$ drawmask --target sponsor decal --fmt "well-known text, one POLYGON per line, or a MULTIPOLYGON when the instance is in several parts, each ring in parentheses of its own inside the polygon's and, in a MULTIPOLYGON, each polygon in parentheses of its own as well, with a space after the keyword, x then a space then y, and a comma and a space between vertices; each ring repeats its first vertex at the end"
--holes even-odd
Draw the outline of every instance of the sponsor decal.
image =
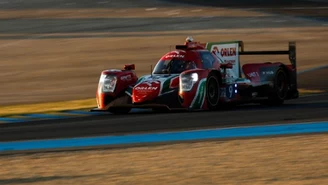
POLYGON ((232 47, 228 48, 221 48, 220 53, 221 56, 223 57, 232 56, 236 56, 236 47, 232 47))
POLYGON ((237 48, 236 47, 224 48, 219 49, 217 46, 214 46, 211 51, 211 52, 217 56, 226 57, 232 56, 236 56, 237 50, 237 48))
POLYGON ((142 82, 134 88, 138 93, 142 93, 142 94, 160 90, 160 82, 158 81, 153 80, 149 79, 146 79, 146 80, 142 82))
POLYGON ((185 56, 186 55, 174 54, 168 54, 170 55, 166 55, 165 58, 184 58, 185 56))
POLYGON ((134 90, 138 90, 151 91, 159 89, 157 88, 159 87, 150 87, 152 86, 147 87, 141 86, 142 87, 139 86, 134 88, 136 89, 134 90))
POLYGON ((259 73, 261 76, 261 81, 269 81, 273 80, 273 78, 275 74, 275 67, 273 66, 263 66, 265 67, 260 67, 259 72, 259 73))
POLYGON ((146 75, 139 79, 135 88, 138 92, 154 91, 158 90, 159 92, 158 96, 165 94, 171 91, 173 87, 170 86, 173 79, 174 80, 176 77, 178 80, 179 76, 180 75, 173 75, 169 76, 157 75, 149 76, 151 75, 146 75), (155 86, 159 88, 155 89, 148 89, 150 90, 144 89, 136 89, 138 87, 143 87, 145 86, 155 86))
POLYGON ((257 77, 259 76, 258 72, 251 72, 246 75, 250 77, 250 78, 257 77))
POLYGON ((272 71, 262 71, 262 75, 273 75, 275 73, 272 71))
POLYGON ((211 51, 214 55, 218 56, 220 52, 219 51, 218 47, 216 46, 214 46, 211 51))
POLYGON ((239 60, 238 51, 239 47, 238 43, 234 43, 233 42, 229 43, 210 43, 207 45, 207 49, 213 53, 215 55, 216 55, 220 62, 221 63, 229 63, 233 65, 233 68, 231 69, 227 69, 227 72, 231 73, 232 78, 235 79, 239 78, 239 63, 238 65, 239 60))
POLYGON ((123 76, 122 76, 119 78, 123 81, 130 81, 132 78, 131 74, 123 76))

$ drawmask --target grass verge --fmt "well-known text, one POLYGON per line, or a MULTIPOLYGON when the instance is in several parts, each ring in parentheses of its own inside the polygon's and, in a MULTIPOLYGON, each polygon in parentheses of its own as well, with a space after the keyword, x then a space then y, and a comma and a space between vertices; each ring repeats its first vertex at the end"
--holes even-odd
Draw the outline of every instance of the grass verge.
MULTIPOLYGON (((72 110, 89 109, 95 107, 96 107, 96 102, 95 98, 89 98, 87 99, 77 100, 67 101, 55 102, 43 103, 33 104, 17 105, 1 106, 0 109, 0 116, 10 116, 22 114, 39 113, 56 112, 54 111, 72 110)), ((325 91, 319 90, 303 89, 299 89, 300 94, 301 96, 306 95, 317 94, 322 93, 325 91)))

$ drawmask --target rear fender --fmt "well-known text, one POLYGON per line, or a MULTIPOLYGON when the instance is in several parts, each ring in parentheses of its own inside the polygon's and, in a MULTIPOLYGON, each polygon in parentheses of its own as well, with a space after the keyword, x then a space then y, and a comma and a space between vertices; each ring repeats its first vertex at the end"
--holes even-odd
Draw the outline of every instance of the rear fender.
POLYGON ((282 65, 286 70, 291 69, 285 65, 284 64, 279 62, 273 63, 268 62, 266 63, 254 63, 246 64, 242 66, 243 73, 245 74, 246 78, 250 80, 251 82, 256 84, 258 83, 262 83, 274 81, 273 80, 276 72, 282 65))
POLYGON ((194 69, 186 71, 185 70, 182 74, 181 72, 179 79, 180 79, 179 86, 179 97, 181 105, 185 108, 196 109, 201 109, 204 107, 206 91, 206 80, 210 70, 200 69, 194 69), (183 79, 184 77, 193 75, 194 74, 198 74, 193 76, 197 76, 197 81, 193 83, 192 88, 187 90, 183 87, 184 84, 183 79))

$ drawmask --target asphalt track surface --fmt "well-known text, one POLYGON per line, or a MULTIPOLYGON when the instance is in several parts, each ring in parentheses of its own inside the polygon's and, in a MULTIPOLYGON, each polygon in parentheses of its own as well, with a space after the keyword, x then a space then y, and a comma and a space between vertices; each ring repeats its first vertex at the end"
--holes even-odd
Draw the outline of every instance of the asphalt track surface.
POLYGON ((326 22, 308 20, 304 18, 281 16, 269 16, 267 17, 244 17, 236 19, 235 17, 202 17, 198 18, 192 17, 191 18, 185 17, 163 18, 105 18, 69 19, 32 19, 4 20, 0 21, 0 33, 3 34, 9 33, 14 34, 39 34, 62 33, 92 33, 96 32, 100 33, 109 32, 133 32, 162 31, 168 31, 177 30, 175 31, 192 30, 219 29, 233 29, 250 27, 253 28, 270 28, 293 27, 312 27, 325 26, 326 22))
MULTIPOLYGON (((306 12, 297 16, 293 16, 287 15, 293 10, 286 10, 287 14, 280 9, 267 9, 268 5, 272 5, 274 1, 271 0, 267 1, 254 0, 252 1, 247 1, 247 7, 259 7, 255 11, 264 12, 270 12, 273 16, 257 17, 234 17, 234 15, 223 17, 178 17, 156 18, 90 18, 68 19, 1 19, 0 22, 0 34, 39 34, 62 33, 89 33, 128 32, 161 31, 195 30, 214 29, 227 29, 250 28, 272 28, 326 26, 328 25, 328 18, 325 13, 328 12, 328 3, 323 3, 319 10, 311 9, 317 14, 313 15, 306 12), (319 11, 324 11, 321 15, 319 11)), ((96 1, 84 0, 57 0, 59 1, 49 0, 44 1, 38 0, 23 1, 13 0, 0 0, 0 11, 13 9, 17 10, 40 9, 45 9, 49 8, 56 9, 75 8, 73 9, 84 8, 139 8, 162 7, 168 7, 177 8, 194 6, 197 10, 196 1, 192 0, 180 0, 186 3, 180 3, 156 0, 144 0, 132 3, 126 0, 118 1, 110 1, 100 0, 96 1)), ((201 2, 204 5, 234 8, 243 4, 244 0, 233 0, 228 3, 218 3, 212 0, 201 2)), ((318 7, 317 3, 312 3, 300 1, 295 1, 285 0, 280 2, 279 7, 302 6, 309 8, 313 6, 318 7)), ((41 39, 50 37, 31 37, 28 39, 41 39)), ((0 39, 12 39, 16 37, 0 37, 0 39)))
MULTIPOLYGON (((10 141, 39 139, 62 138, 80 137, 106 135, 119 135, 131 133, 154 132, 181 130, 187 130, 199 128, 211 128, 253 125, 289 123, 294 122, 328 120, 328 94, 323 95, 306 97, 286 102, 285 106, 279 107, 267 107, 256 105, 251 105, 241 106, 233 110, 218 111, 212 112, 178 112, 158 114, 148 113, 137 113, 126 116, 110 115, 106 115, 60 120, 38 121, 26 123, 8 124, 0 124, 0 141, 10 141)), ((243 27, 256 26, 260 20, 252 18, 241 18, 222 19, 215 17, 196 20, 182 19, 148 19, 147 21, 142 19, 134 19, 74 20, 0 20, 0 33, 45 33, 54 32, 59 33, 68 32, 105 31, 103 32, 120 31, 128 31, 131 27, 135 31, 149 31, 158 29, 163 30, 178 30, 180 25, 184 29, 192 29, 192 27, 199 29, 224 28, 238 28, 229 22, 239 21, 243 27), (178 27, 168 27, 168 25, 172 25, 175 20, 178 27), (211 25, 210 22, 220 22, 211 25), (207 25, 202 23, 208 21, 207 25)), ((96 1, 82 0, 78 1, 58 0, 34 0, 24 1, 12 0, 8 1, 0 0, 1 9, 51 8, 72 8, 129 7, 180 6, 175 4, 162 1, 138 1, 138 3, 133 4, 126 0, 118 1, 96 1)), ((325 26, 326 21, 286 16, 281 15, 262 19, 264 21, 259 23, 259 27, 268 27, 273 26, 282 27, 305 26, 325 26), (287 20, 285 21, 273 23, 276 18, 287 20)), ((328 68, 306 73, 299 75, 298 80, 301 88, 328 90, 327 84, 325 80, 327 78, 328 68)))
MULTIPOLYGON (((235 109, 211 112, 207 111, 199 112, 177 112, 156 114, 147 112, 129 114, 128 116, 114 115, 109 114, 105 115, 58 120, 38 121, 26 123, 4 124, 0 124, 0 141, 10 141, 39 139, 62 138, 110 135, 119 135, 133 133, 160 132, 165 131, 187 130, 205 128, 230 127, 269 124, 276 124, 309 121, 321 121, 328 120, 328 94, 304 97, 294 100, 286 101, 286 105, 279 107, 269 107, 253 104, 236 107, 235 109)), ((312 75, 320 74, 323 80, 328 72, 328 68, 317 70, 299 75, 300 88, 311 87, 315 89, 328 90, 327 83, 319 83, 324 81, 317 80, 312 75)))
POLYGON ((206 6, 234 7, 238 8, 261 7, 259 8, 268 7, 270 8, 275 7, 284 7, 307 6, 318 6, 327 5, 328 3, 311 1, 309 0, 247 0, 249 1, 241 0, 231 0, 227 1, 209 0, 205 1, 195 0, 140 0, 136 1, 126 0, 85 0, 0 0, 0 9, 50 9, 57 8, 61 9, 68 8, 134 8, 141 7, 143 8, 158 7, 197 6, 201 5, 206 6))

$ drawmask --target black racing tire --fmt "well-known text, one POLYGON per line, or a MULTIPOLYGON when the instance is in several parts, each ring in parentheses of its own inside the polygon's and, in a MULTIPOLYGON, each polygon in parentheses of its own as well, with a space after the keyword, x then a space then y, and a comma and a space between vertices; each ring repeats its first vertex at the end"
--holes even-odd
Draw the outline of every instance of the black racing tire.
POLYGON ((124 114, 128 114, 131 110, 133 108, 127 107, 112 107, 114 108, 110 108, 107 110, 113 114, 120 114, 118 115, 124 114))
POLYGON ((220 90, 220 85, 218 77, 213 73, 210 73, 208 77, 207 76, 206 87, 206 99, 207 105, 209 110, 216 110, 219 108, 220 90))
POLYGON ((288 92, 289 83, 288 80, 288 76, 284 69, 283 68, 279 68, 276 73, 273 82, 274 83, 273 86, 272 91, 269 93, 268 98, 267 104, 271 106, 278 106, 283 104, 285 99, 286 99, 288 92))

